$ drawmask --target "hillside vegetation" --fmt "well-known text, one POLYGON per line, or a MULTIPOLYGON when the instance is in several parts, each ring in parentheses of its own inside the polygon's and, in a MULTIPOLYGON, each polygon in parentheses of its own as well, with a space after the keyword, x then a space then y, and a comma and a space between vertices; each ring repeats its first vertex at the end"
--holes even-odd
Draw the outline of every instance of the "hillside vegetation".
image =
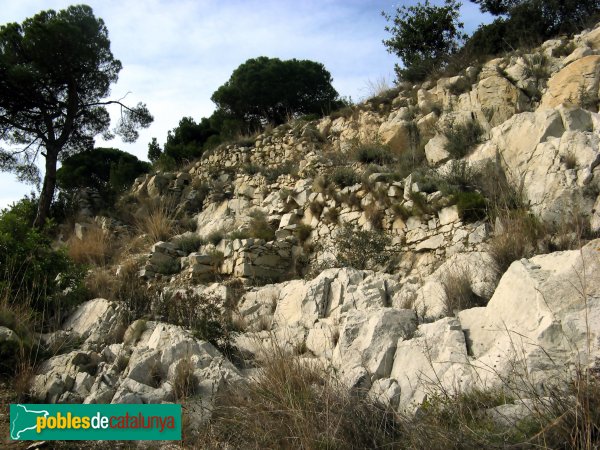
POLYGON ((183 403, 185 448, 597 448, 600 442, 600 235, 600 25, 572 36, 564 36, 462 68, 454 76, 432 77, 416 84, 405 81, 357 105, 348 105, 325 116, 301 116, 218 145, 204 147, 210 123, 182 119, 180 134, 170 134, 171 148, 193 156, 182 139, 184 129, 202 137, 200 156, 181 167, 160 165, 161 149, 155 151, 152 171, 112 149, 103 149, 116 160, 104 167, 97 186, 70 177, 58 183, 84 183, 87 191, 65 210, 41 229, 29 227, 35 217, 35 203, 27 199, 0 215, 0 371, 12 382, 17 400, 44 403, 183 403), (140 174, 130 188, 123 192, 124 180, 140 174))

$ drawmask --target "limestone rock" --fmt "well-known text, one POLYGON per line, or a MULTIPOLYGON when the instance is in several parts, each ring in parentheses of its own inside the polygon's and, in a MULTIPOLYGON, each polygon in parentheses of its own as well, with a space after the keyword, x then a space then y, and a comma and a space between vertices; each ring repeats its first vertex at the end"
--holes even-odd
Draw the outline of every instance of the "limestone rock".
POLYGON ((425 152, 427 160, 430 165, 436 165, 440 163, 444 162, 450 159, 450 155, 446 149, 446 145, 448 144, 448 140, 444 134, 438 134, 429 141, 425 146, 425 152))
POLYGON ((492 127, 501 124, 517 113, 524 111, 527 103, 527 98, 522 92, 505 78, 497 75, 494 75, 483 79, 477 84, 474 93, 476 100, 473 102, 478 105, 485 115, 487 120, 492 127))
POLYGON ((394 117, 385 122, 382 123, 379 129, 378 134, 379 138, 384 145, 388 145, 393 152, 400 153, 409 149, 411 144, 411 129, 410 124, 407 120, 398 119, 394 117))
POLYGON ((389 377, 394 360, 394 354, 399 341, 410 339, 416 329, 417 320, 414 311, 408 310, 398 310, 390 308, 383 308, 378 310, 370 311, 353 310, 346 315, 341 327, 339 340, 334 352, 332 361, 335 367, 339 368, 342 378, 353 387, 358 380, 368 388, 376 380, 380 378, 389 377), (357 372, 361 372, 366 370, 367 378, 355 376, 357 372))
POLYGON ((66 330, 75 333, 84 341, 83 348, 99 350, 100 347, 115 342, 121 338, 125 328, 126 313, 122 305, 100 298, 82 303, 67 320, 63 327, 66 330))
POLYGON ((400 388, 400 394, 399 407, 401 411, 411 412, 418 408, 428 394, 434 392, 438 389, 445 389, 445 393, 461 392, 469 389, 475 385, 474 373, 469 363, 465 338, 458 320, 454 318, 444 318, 433 323, 423 324, 419 326, 413 339, 407 340, 400 339, 397 346, 393 366, 389 377, 397 381, 400 388))
POLYGON ((599 180, 592 176, 600 160, 600 137, 585 130, 565 130, 565 123, 570 127, 590 127, 586 114, 573 109, 559 108, 558 110, 540 109, 534 113, 524 113, 516 115, 500 126, 492 129, 492 138, 471 155, 470 160, 494 159, 499 154, 510 182, 516 186, 523 186, 523 193, 530 203, 531 209, 545 221, 559 223, 576 212, 590 217, 595 198, 587 196, 586 191, 582 187, 586 185, 597 186, 599 180), (575 155, 576 170, 567 170, 563 161, 569 155, 575 155), (566 119, 563 123, 563 115, 566 119))
POLYGON ((589 55, 573 62, 552 76, 548 82, 548 88, 546 92, 542 97, 541 106, 549 108, 555 107, 562 103, 579 106, 583 104, 586 100, 598 97, 600 78, 600 55, 589 55))
POLYGON ((584 368, 593 363, 600 354, 598 337, 600 337, 600 280, 594 275, 600 268, 600 260, 598 256, 600 240, 589 242, 581 251, 568 251, 536 256, 530 259, 514 262, 502 278, 486 308, 477 308, 460 312, 459 317, 466 334, 482 380, 490 380, 493 374, 486 373, 484 367, 494 367, 494 372, 500 376, 520 370, 533 383, 548 381, 555 377, 559 380, 566 376, 565 369, 579 365, 584 368))
POLYGON ((100 360, 99 355, 94 352, 73 351, 69 353, 52 357, 42 363, 32 381, 30 391, 32 398, 41 403, 54 403, 58 402, 61 396, 74 387, 77 376, 80 372, 85 372, 89 374, 94 374, 100 360))

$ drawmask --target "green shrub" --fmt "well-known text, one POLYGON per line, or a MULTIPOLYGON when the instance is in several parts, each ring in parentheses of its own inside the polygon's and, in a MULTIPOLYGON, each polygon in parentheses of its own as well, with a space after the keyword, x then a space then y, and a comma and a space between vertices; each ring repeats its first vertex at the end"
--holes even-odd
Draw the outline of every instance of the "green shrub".
POLYGON ((391 207, 395 217, 397 217, 403 220, 407 220, 412 214, 411 213, 403 204, 399 203, 393 203, 391 207))
POLYGON ((298 171, 298 166, 296 162, 292 161, 288 161, 278 166, 267 168, 263 168, 262 173, 268 183, 271 184, 275 183, 281 175, 289 175, 296 176, 298 171))
POLYGON ((457 159, 462 158, 468 154, 474 147, 481 142, 483 131, 483 129, 479 123, 474 120, 461 124, 451 124, 444 130, 444 134, 448 140, 445 148, 452 157, 457 159))
POLYGON ((353 156, 355 160, 364 164, 374 164, 383 165, 390 164, 394 158, 388 149, 380 145, 374 144, 362 144, 355 149, 353 156))
POLYGON ((552 50, 552 55, 553 57, 558 58, 565 57, 569 55, 577 48, 576 44, 572 41, 565 41, 557 47, 552 50))
POLYGON ((480 220, 482 220, 487 217, 487 205, 486 200, 481 193, 474 191, 468 191, 464 192, 459 192, 454 196, 461 219, 467 222, 474 222, 480 220))
POLYGON ((356 229, 348 225, 343 226, 334 238, 337 261, 343 266, 347 266, 362 270, 376 266, 386 264, 390 259, 391 254, 387 249, 391 242, 390 238, 385 233, 378 231, 368 231, 356 229))
POLYGON ((275 231, 273 227, 268 223, 266 215, 262 211, 258 210, 253 210, 249 215, 251 218, 248 231, 251 237, 258 239, 262 239, 266 241, 273 241, 275 238, 275 231))
POLYGON ((216 230, 208 234, 207 238, 206 238, 208 242, 216 246, 217 245, 222 241, 225 236, 225 235, 224 231, 220 229, 221 230, 216 230))
POLYGON ((204 245, 206 242, 202 237, 196 234, 186 234, 177 238, 174 243, 177 247, 180 250, 187 254, 198 251, 201 245, 204 245))
POLYGON ((335 169, 331 175, 331 180, 340 188, 351 186, 360 183, 360 178, 352 168, 348 167, 340 167, 335 169))
POLYGON ((426 195, 420 192, 411 191, 409 196, 411 201, 413 202, 413 208, 412 210, 413 214, 419 215, 428 214, 430 211, 430 206, 428 205, 426 195))
POLYGON ((209 342, 222 350, 231 350, 231 311, 222 304, 222 300, 216 297, 196 294, 191 288, 186 290, 179 290, 175 292, 165 293, 153 302, 153 311, 155 315, 166 322, 182 326, 190 329, 196 338, 209 342))
POLYGON ((36 212, 37 203, 34 199, 25 198, 11 207, 0 212, 0 292, 7 292, 13 303, 27 304, 36 311, 53 317, 68 313, 70 307, 83 300, 84 292, 82 281, 84 276, 84 268, 71 262, 63 250, 54 250, 50 236, 51 223, 41 230, 31 228, 36 212))
POLYGON ((399 178, 405 178, 419 168, 427 167, 427 161, 424 148, 418 147, 404 150, 398 157, 397 170, 399 178))
POLYGON ((251 236, 250 232, 246 229, 240 229, 232 232, 228 234, 228 239, 234 240, 239 239, 247 239, 251 237, 251 236))

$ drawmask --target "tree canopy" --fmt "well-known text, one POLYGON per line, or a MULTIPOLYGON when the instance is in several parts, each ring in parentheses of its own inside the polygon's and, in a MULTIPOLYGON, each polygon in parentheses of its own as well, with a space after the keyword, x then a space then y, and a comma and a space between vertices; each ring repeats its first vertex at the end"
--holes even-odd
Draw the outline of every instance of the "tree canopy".
POLYGON ((462 31, 464 25, 459 20, 459 9, 461 4, 453 0, 446 0, 444 6, 438 6, 432 5, 426 0, 425 3, 412 6, 404 6, 398 7, 393 18, 384 12, 384 18, 393 23, 384 29, 393 35, 390 39, 384 40, 384 44, 390 53, 396 54, 402 61, 403 67, 396 65, 396 71, 398 78, 410 81, 421 81, 436 67, 442 67, 445 63, 448 56, 457 52, 466 36, 462 31))
POLYGON ((68 157, 62 162, 62 166, 57 171, 57 179, 58 187, 63 190, 70 190, 89 187, 98 189, 100 191, 110 190, 116 193, 128 187, 139 175, 149 172, 151 166, 148 162, 140 161, 136 156, 114 148, 94 148, 96 149, 81 152, 68 157))
POLYGON ((111 53, 107 29, 102 19, 96 18, 88 5, 76 5, 57 12, 53 10, 43 11, 19 24, 10 23, 0 27, 0 140, 8 144, 10 149, 0 149, 0 169, 15 172, 22 181, 39 181, 35 161, 41 154, 45 159, 45 174, 35 221, 36 226, 41 226, 47 217, 55 190, 57 161, 84 150, 93 148, 93 138, 102 132, 107 139, 117 133, 127 142, 134 142, 138 136, 137 127, 148 127, 153 119, 145 105, 140 103, 133 107, 126 106, 121 100, 107 100, 111 84, 116 82, 122 65, 111 53), (118 105, 121 109, 121 116, 113 132, 109 132, 110 120, 107 105, 118 105))
POLYGON ((211 98, 219 108, 232 117, 241 120, 251 127, 259 128, 264 123, 282 124, 290 117, 307 114, 323 114, 329 112, 339 101, 338 94, 331 84, 332 77, 322 64, 313 61, 292 59, 283 61, 279 59, 262 56, 247 61, 234 70, 229 80, 215 91, 211 98))

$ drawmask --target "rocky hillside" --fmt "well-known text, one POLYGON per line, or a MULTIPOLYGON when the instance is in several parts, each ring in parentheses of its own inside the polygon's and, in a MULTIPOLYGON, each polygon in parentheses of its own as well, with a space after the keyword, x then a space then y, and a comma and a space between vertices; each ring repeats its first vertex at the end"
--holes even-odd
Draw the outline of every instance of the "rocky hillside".
POLYGON ((82 248, 99 239, 125 242, 111 264, 94 267, 88 275, 103 296, 81 304, 58 332, 42 336, 45 343, 70 342, 59 353, 43 362, 31 383, 31 399, 38 402, 117 403, 186 402, 191 429, 201 430, 213 411, 213 402, 223 390, 259 376, 274 348, 311 369, 318 367, 350 388, 410 416, 437 396, 500 389, 511 393, 505 403, 481 410, 509 427, 532 414, 531 402, 547 395, 545 389, 565 388, 577 373, 595 370, 600 351, 600 240, 594 240, 600 230, 600 31, 600 26, 573 38, 551 40, 529 53, 519 52, 464 70, 461 74, 415 86, 406 84, 318 121, 296 120, 238 143, 221 146, 179 172, 142 176, 119 203, 120 213, 78 221, 74 241, 82 248), (120 282, 120 290, 101 289, 120 282))

